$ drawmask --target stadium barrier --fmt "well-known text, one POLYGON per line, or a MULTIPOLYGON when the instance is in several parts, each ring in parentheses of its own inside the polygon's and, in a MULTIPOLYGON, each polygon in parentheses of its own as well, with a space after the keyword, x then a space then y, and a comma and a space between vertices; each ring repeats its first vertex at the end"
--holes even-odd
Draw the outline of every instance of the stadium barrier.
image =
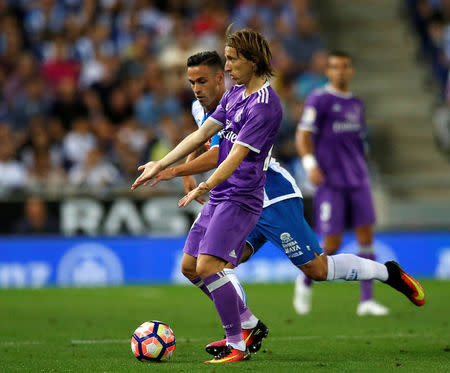
MULTIPOLYGON (((0 288, 9 288, 59 286, 63 287, 82 286, 112 286, 126 284, 171 283, 187 283, 179 271, 185 237, 165 237, 124 236, 115 238, 97 237, 50 237, 38 238, 30 237, 0 238, 0 288)), ((376 234, 375 249, 378 261, 382 262, 392 259, 399 261, 406 270, 414 276, 450 279, 450 232, 386 232, 376 234)), ((299 272, 287 259, 284 253, 269 243, 264 246, 251 260, 238 268, 237 273, 243 282, 286 282, 293 281, 299 272)), ((344 238, 342 252, 356 253, 357 247, 353 235, 347 234, 344 238)))

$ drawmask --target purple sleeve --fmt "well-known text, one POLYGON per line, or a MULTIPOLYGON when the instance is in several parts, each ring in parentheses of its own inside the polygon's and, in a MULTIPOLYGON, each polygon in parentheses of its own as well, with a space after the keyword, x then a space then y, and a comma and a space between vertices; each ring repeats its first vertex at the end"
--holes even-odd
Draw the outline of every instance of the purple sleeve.
POLYGON ((228 99, 228 90, 223 96, 217 107, 214 112, 207 118, 212 120, 218 124, 225 126, 226 118, 226 107, 228 99))
POLYGON ((242 145, 257 153, 260 153, 270 135, 274 129, 274 125, 281 123, 281 118, 277 121, 275 117, 276 114, 271 112, 271 107, 266 104, 259 104, 251 107, 248 112, 246 120, 236 139, 235 143, 242 145))
POLYGON ((313 93, 305 100, 303 112, 298 125, 299 128, 308 131, 315 133, 319 131, 320 121, 320 99, 319 101, 320 96, 313 93))

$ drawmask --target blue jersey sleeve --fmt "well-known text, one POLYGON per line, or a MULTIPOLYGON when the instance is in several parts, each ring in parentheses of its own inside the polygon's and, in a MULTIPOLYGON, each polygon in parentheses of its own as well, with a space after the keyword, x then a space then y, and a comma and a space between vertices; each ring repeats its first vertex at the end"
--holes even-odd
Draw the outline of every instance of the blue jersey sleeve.
POLYGON ((212 148, 220 145, 220 137, 218 133, 214 135, 211 139, 210 148, 212 148))

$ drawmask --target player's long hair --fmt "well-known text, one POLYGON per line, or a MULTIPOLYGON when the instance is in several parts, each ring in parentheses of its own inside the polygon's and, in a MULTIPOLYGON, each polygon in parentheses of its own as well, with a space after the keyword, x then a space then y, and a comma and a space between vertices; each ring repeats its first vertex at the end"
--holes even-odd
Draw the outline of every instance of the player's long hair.
POLYGON ((250 61, 254 62, 256 66, 256 75, 265 77, 268 79, 272 77, 275 73, 271 63, 272 59, 272 54, 267 41, 259 32, 249 29, 243 29, 231 33, 232 24, 227 29, 225 45, 234 48, 238 55, 241 55, 250 61))

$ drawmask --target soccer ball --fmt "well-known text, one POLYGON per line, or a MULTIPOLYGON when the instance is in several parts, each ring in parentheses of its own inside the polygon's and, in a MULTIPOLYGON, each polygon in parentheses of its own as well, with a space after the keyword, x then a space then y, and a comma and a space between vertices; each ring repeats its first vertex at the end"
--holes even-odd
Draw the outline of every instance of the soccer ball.
POLYGON ((152 321, 154 320, 145 322, 136 329, 133 334, 131 340, 131 349, 136 358, 141 361, 154 361, 169 360, 173 354, 176 346, 174 333, 168 325, 159 321, 152 321))

